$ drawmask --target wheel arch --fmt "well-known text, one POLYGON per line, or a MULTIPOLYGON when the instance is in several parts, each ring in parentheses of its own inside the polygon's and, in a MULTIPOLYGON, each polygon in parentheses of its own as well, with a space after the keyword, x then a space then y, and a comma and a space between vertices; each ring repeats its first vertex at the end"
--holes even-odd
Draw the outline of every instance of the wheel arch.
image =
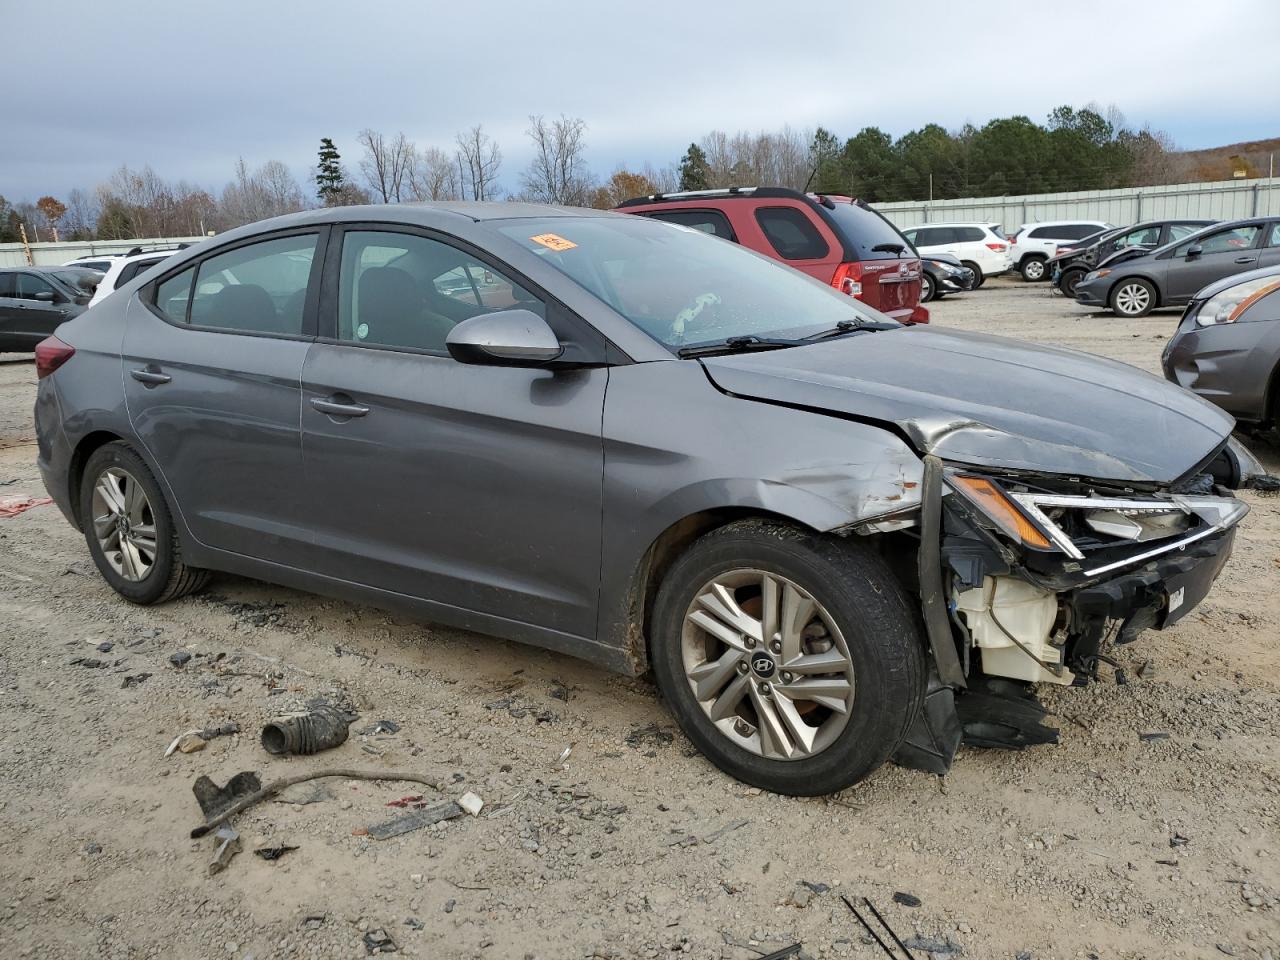
POLYGON ((81 498, 80 494, 85 466, 95 451, 112 442, 128 442, 126 438, 107 430, 96 430, 87 434, 78 441, 72 453, 68 469, 68 489, 70 502, 77 529, 83 530, 83 519, 81 515, 81 498))

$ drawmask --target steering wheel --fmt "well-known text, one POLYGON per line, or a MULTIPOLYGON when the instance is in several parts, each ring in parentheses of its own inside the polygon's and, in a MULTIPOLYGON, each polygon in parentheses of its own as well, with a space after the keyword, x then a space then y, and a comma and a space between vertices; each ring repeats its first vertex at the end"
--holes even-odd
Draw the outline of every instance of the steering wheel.
POLYGON ((671 326, 671 336, 677 342, 683 341, 687 328, 694 322, 707 306, 721 304, 721 298, 715 293, 703 293, 694 298, 685 308, 678 312, 671 326))

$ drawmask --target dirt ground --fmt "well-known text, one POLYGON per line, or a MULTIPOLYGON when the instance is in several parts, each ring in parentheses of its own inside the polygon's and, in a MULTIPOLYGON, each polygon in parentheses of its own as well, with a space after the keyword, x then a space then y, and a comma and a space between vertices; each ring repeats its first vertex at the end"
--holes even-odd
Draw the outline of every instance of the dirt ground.
MULTIPOLYGON (((1236 553, 1208 601, 1175 628, 1116 651, 1130 682, 1046 692, 1062 742, 1017 753, 963 749, 945 780, 890 766, 838 797, 797 801, 745 788, 711 768, 672 726, 648 680, 630 681, 546 652, 391 617, 379 611, 225 576, 202 594, 158 608, 137 609, 116 598, 93 570, 83 539, 48 505, 0 523, 0 958, 364 958, 384 931, 405 956, 432 958, 752 958, 801 940, 809 957, 882 957, 839 896, 868 897, 920 957, 1018 958, 1280 958, 1280 499, 1245 494, 1254 510, 1241 527, 1236 553), (324 790, 261 804, 234 819, 244 848, 217 876, 206 872, 216 841, 187 837, 201 819, 191 784, 202 773, 221 783, 243 769, 268 778, 333 767, 416 772, 438 784, 323 780, 324 790), (256 741, 262 720, 319 695, 347 701, 361 714, 346 745, 309 759, 273 759, 256 741), (364 829, 405 812, 386 804, 419 793, 431 804, 472 791, 484 800, 482 812, 378 842, 364 829), (213 739, 203 751, 162 756, 177 733, 233 721, 244 734, 213 739), (251 851, 283 845, 298 848, 271 862, 251 851), (918 897, 918 907, 894 902, 897 891, 918 897), (192 655, 184 668, 169 662, 179 650, 192 655)), ((935 323, 1090 350, 1155 371, 1176 312, 1130 322, 1088 313, 1039 286, 997 279, 979 291, 931 305, 935 323)), ((0 496, 43 495, 30 440, 34 374, 29 361, 0 362, 0 485, 0 496)), ((1256 443, 1270 470, 1280 472, 1280 447, 1256 443)))

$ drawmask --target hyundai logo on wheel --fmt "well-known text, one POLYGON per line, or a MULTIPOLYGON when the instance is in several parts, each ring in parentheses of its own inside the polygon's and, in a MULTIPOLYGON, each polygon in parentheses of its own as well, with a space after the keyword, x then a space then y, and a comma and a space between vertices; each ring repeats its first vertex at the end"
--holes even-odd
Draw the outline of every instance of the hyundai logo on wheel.
POLYGON ((773 659, 765 653, 758 653, 751 661, 753 669, 757 675, 763 678, 767 678, 772 676, 775 670, 775 665, 773 659))

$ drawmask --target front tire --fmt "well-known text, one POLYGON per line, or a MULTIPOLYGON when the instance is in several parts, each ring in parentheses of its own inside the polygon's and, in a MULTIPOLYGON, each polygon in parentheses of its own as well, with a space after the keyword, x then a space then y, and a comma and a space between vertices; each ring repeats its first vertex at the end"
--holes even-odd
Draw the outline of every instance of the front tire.
POLYGON ((982 286, 986 278, 982 270, 977 263, 970 261, 964 261, 962 264, 972 270, 974 274, 974 280, 972 289, 977 289, 982 286))
POLYGON ((84 470, 80 493, 80 515, 88 548, 101 575, 118 594, 133 603, 148 605, 175 599, 205 586, 209 573, 183 563, 175 526, 164 495, 145 462, 124 442, 113 442, 100 447, 89 457, 84 470))
POLYGON ((919 300, 923 303, 930 302, 935 299, 936 293, 936 287, 930 275, 926 272, 922 272, 921 279, 921 292, 919 300))
POLYGON ((1064 272, 1060 278, 1059 287, 1065 296, 1074 299, 1077 286, 1085 274, 1085 270, 1073 269, 1064 272))
POLYGON ((1023 280, 1027 282, 1039 282, 1045 279, 1046 273, 1046 261, 1038 257, 1028 257, 1021 263, 1020 270, 1023 280))
POLYGON ((885 762, 900 743, 919 710, 923 695, 925 663, 921 635, 913 608, 887 564, 865 544, 815 533, 774 520, 738 521, 703 536, 671 567, 659 590, 650 629, 651 658, 657 683, 677 722, 702 753, 724 772, 746 783, 783 794, 807 796, 834 793, 864 778, 885 762))
POLYGON ((1140 278, 1128 278, 1117 283, 1111 293, 1110 300, 1111 308, 1116 315, 1127 318, 1138 318, 1148 315, 1156 305, 1157 296, 1154 286, 1149 282, 1140 278))

